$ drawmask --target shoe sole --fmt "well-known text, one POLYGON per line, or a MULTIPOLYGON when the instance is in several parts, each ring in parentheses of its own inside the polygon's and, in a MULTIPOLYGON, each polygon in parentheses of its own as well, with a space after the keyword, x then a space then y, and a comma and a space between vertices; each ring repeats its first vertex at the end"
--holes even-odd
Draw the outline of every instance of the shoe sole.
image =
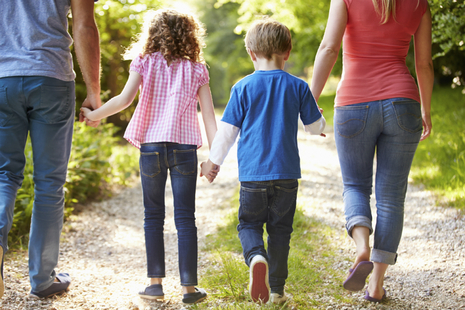
POLYGON ((164 296, 156 296, 146 295, 138 294, 140 298, 146 299, 149 300, 164 300, 164 296))
POLYGON ((370 262, 360 262, 353 271, 344 282, 343 285, 344 289, 355 292, 358 291, 362 290, 365 285, 366 281, 366 279, 373 269, 373 264, 370 262))
POLYGON ((255 302, 259 302, 266 303, 269 299, 269 295, 268 272, 268 267, 266 263, 260 261, 255 263, 255 264, 251 266, 250 293, 251 298, 255 302))
POLYGON ((50 297, 62 295, 69 291, 69 286, 67 289, 50 294, 46 296, 41 297, 32 293, 31 293, 27 296, 31 299, 35 299, 50 298, 50 297))
POLYGON ((208 296, 203 296, 205 297, 200 298, 197 300, 193 302, 185 302, 183 301, 184 304, 193 304, 198 303, 206 299, 207 297, 208 296))

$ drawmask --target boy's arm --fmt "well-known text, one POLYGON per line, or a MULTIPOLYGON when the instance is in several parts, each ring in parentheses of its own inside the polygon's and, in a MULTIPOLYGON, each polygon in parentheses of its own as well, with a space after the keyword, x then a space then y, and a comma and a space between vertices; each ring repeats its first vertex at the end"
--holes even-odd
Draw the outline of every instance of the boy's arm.
POLYGON ((81 111, 86 119, 93 121, 99 120, 109 116, 115 114, 128 107, 133 101, 138 91, 141 81, 141 77, 139 73, 130 70, 130 74, 127 82, 121 94, 114 97, 101 107, 93 111, 85 107, 81 108, 81 111))
POLYGON ((222 165, 226 156, 231 148, 235 142, 240 130, 239 128, 228 123, 221 121, 217 132, 214 138, 210 152, 209 160, 216 165, 222 165))
POLYGON ((326 125, 326 121, 323 115, 318 120, 310 124, 306 125, 304 125, 304 131, 312 135, 322 135, 326 125))
POLYGON ((219 166, 223 164, 224 160, 235 141, 239 133, 239 128, 228 123, 221 121, 217 132, 213 140, 210 152, 209 161, 201 163, 201 176, 205 176, 211 184, 215 178, 219 170, 219 166))

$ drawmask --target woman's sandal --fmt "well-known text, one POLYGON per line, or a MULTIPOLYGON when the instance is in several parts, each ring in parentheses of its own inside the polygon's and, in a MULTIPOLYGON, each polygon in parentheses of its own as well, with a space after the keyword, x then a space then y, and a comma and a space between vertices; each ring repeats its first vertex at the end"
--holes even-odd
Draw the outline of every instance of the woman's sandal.
POLYGON ((349 275, 343 283, 343 287, 347 290, 352 291, 357 291, 362 290, 365 285, 366 279, 373 269, 373 263, 369 261, 362 261, 353 269, 349 269, 349 275))
POLYGON ((370 296, 368 291, 367 289, 364 297, 364 299, 365 299, 371 302, 377 303, 381 302, 386 299, 386 290, 383 288, 384 293, 381 299, 377 299, 370 296))

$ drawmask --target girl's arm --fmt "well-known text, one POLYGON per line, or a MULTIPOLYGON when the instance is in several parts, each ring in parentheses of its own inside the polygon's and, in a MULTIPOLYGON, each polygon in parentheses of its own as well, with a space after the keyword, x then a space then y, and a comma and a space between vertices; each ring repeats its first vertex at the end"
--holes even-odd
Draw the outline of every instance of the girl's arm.
POLYGON ((433 64, 431 54, 431 15, 429 7, 428 7, 414 36, 415 60, 415 66, 421 101, 423 125, 423 132, 421 137, 421 141, 425 139, 430 135, 432 127, 431 117, 430 113, 431 109, 431 98, 434 81, 434 77, 433 64))
POLYGON ((210 149, 217 130, 217 126, 212 98, 210 89, 208 83, 199 88, 198 93, 200 106, 203 120, 207 136, 209 146, 209 150, 210 149))
POLYGON ((343 0, 331 0, 329 15, 326 29, 323 38, 316 55, 314 65, 313 75, 311 83, 311 91, 317 102, 319 98, 332 69, 337 59, 341 44, 347 22, 347 11, 346 6, 343 0))
POLYGON ((89 120, 94 121, 102 119, 117 113, 126 108, 132 103, 138 91, 141 81, 141 76, 136 72, 130 71, 129 77, 127 82, 121 94, 114 97, 101 107, 95 110, 91 111, 90 109, 83 107, 81 110, 85 117, 89 120))

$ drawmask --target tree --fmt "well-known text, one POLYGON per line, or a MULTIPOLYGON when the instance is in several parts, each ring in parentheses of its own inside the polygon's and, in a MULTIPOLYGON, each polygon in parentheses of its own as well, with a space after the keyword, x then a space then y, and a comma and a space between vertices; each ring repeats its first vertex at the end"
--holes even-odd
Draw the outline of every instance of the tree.
MULTIPOLYGON (((96 20, 100 34, 101 60, 101 78, 102 100, 106 100, 120 93, 128 78, 130 61, 123 60, 122 55, 125 49, 129 46, 133 39, 139 32, 141 27, 143 14, 147 10, 159 8, 163 2, 162 0, 118 0, 106 0, 95 3, 95 10, 96 20)), ((84 82, 77 63, 75 55, 73 55, 75 69, 77 74, 76 83, 76 91, 77 109, 86 97, 86 90, 84 82)), ((109 121, 116 124, 119 127, 124 128, 128 122, 134 110, 134 106, 113 116, 109 117, 109 121)))
POLYGON ((433 24, 433 34, 432 32, 435 70, 441 84, 447 83, 455 87, 459 86, 464 87, 463 93, 465 94, 465 5, 465 1, 461 0, 429 0, 432 14, 433 24))
MULTIPOLYGON (((290 29, 293 39, 293 48, 290 59, 285 70, 300 76, 305 74, 305 70, 312 65, 320 42, 323 36, 329 10, 329 2, 321 0, 249 0, 217 0, 217 6, 221 6, 227 3, 235 3, 239 5, 238 12, 240 16, 238 19, 238 25, 235 29, 235 32, 243 35, 251 23, 257 18, 261 16, 268 16, 283 23, 290 29)), ((337 64, 335 72, 340 72, 340 64, 337 64)))

